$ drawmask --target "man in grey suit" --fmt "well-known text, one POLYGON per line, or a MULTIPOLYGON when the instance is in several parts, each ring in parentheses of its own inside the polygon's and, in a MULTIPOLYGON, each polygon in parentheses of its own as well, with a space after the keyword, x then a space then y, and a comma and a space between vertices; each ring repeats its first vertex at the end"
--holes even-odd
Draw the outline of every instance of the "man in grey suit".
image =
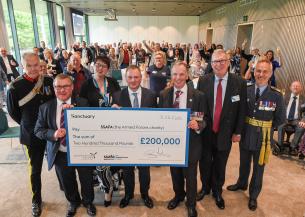
POLYGON ((305 108, 305 99, 303 95, 301 95, 302 90, 302 86, 300 82, 299 81, 295 81, 291 83, 290 90, 292 92, 285 94, 285 99, 284 99, 287 110, 286 115, 286 122, 278 127, 278 145, 283 146, 284 134, 288 126, 294 127, 295 131, 294 137, 290 145, 291 149, 291 154, 296 156, 297 152, 297 147, 303 134, 304 134, 305 130, 300 124, 304 124, 303 123, 299 121, 303 120, 304 123, 305 118, 303 112, 304 114, 305 108))
POLYGON ((67 158, 66 133, 63 111, 67 108, 78 107, 88 107, 88 102, 86 99, 77 97, 72 97, 73 87, 73 81, 71 76, 60 74, 55 77, 54 86, 56 98, 40 106, 38 117, 34 131, 36 136, 41 139, 47 140, 47 154, 48 168, 50 171, 55 164, 55 169, 69 204, 68 210, 66 216, 71 217, 75 215, 78 207, 82 204, 87 208, 87 212, 89 216, 95 216, 96 212, 96 208, 93 204, 94 196, 94 192, 92 174, 92 169, 89 167, 78 167, 68 166, 67 158), (76 169, 77 171, 81 186, 81 198, 78 190, 78 186, 76 178, 76 169))
POLYGON ((225 202, 222 196, 222 187, 225 181, 225 176, 226 166, 232 144, 232 142, 239 142, 244 124, 245 119, 246 97, 246 83, 238 76, 228 72, 230 61, 225 51, 221 49, 217 49, 213 53, 211 62, 214 73, 204 76, 199 79, 197 88, 203 92, 206 96, 207 112, 204 114, 207 119, 207 126, 202 135, 203 137, 203 147, 202 156, 199 165, 202 184, 202 188, 197 196, 197 200, 202 200, 205 195, 209 194, 211 189, 212 189, 216 204, 218 208, 223 209, 225 208, 225 202))

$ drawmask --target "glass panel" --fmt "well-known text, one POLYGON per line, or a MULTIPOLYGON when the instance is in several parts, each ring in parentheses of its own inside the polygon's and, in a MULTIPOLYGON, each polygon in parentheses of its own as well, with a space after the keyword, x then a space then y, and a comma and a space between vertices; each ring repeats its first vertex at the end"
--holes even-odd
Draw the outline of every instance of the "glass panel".
POLYGON ((62 47, 66 49, 65 33, 65 29, 61 29, 59 30, 60 32, 60 42, 61 40, 62 47))
POLYGON ((63 15, 62 6, 58 5, 56 5, 56 9, 57 17, 58 26, 64 26, 63 17, 63 15))
POLYGON ((35 6, 37 22, 38 32, 40 42, 41 41, 45 41, 46 47, 52 48, 51 43, 50 28, 48 16, 47 3, 44 1, 39 0, 35 0, 35 6))
POLYGON ((9 49, 10 54, 14 54, 12 55, 16 56, 14 52, 15 52, 14 48, 13 39, 11 28, 8 9, 7 2, 7 0, 2 0, 2 4, 4 13, 5 22, 8 36, 9 40, 9 45, 10 51, 9 49))
POLYGON ((21 55, 25 52, 28 51, 32 51, 32 50, 35 45, 34 35, 32 18, 30 4, 29 0, 12 0, 13 4, 15 19, 17 31, 19 47, 20 47, 20 51, 21 55))

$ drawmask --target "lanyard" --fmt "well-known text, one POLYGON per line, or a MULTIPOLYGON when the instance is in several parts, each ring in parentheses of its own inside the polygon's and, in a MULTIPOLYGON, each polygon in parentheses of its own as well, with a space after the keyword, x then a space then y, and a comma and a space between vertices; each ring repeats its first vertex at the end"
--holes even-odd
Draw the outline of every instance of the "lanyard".
MULTIPOLYGON (((108 106, 109 104, 109 93, 107 93, 107 85, 108 87, 107 83, 108 84, 106 80, 106 78, 104 78, 104 95, 101 91, 98 85, 98 83, 95 78, 93 78, 93 82, 95 86, 98 90, 99 94, 103 97, 103 99, 105 106, 108 106)), ((102 104, 104 103, 100 103, 100 107, 102 107, 102 104)))

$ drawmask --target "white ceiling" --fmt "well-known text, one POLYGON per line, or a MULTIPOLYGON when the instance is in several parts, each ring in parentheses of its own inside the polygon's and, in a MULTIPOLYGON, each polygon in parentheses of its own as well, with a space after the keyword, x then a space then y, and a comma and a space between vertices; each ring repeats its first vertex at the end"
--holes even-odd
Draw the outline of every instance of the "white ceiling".
POLYGON ((173 0, 151 0, 147 1, 143 0, 52 0, 58 3, 81 11, 88 15, 105 15, 105 9, 112 8, 117 10, 117 16, 197 16, 215 8, 224 5, 224 4, 236 1, 236 0, 173 0))

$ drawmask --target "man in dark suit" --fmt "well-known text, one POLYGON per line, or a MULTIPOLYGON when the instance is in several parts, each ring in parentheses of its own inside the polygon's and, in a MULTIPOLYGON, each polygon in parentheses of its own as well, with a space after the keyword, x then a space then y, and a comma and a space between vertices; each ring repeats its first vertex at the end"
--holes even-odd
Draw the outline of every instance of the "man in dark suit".
MULTIPOLYGON (((140 86, 142 78, 140 68, 134 65, 130 65, 126 70, 126 79, 128 87, 119 92, 115 93, 113 96, 113 107, 124 107, 143 108, 148 107, 152 108, 157 107, 157 99, 155 94, 151 91, 147 89, 140 86)), ((125 194, 124 198, 120 202, 120 209, 128 206, 129 202, 134 196, 135 180, 134 167, 123 167, 123 178, 125 186, 125 194)), ((153 208, 153 202, 148 193, 150 184, 150 168, 146 167, 138 166, 139 174, 140 188, 141 196, 145 205, 149 208, 153 208)))
POLYGON ((246 83, 239 77, 228 72, 230 61, 225 51, 221 49, 217 49, 213 53, 211 61, 214 74, 209 74, 199 79, 198 84, 198 89, 202 91, 206 96, 207 112, 205 116, 207 120, 207 127, 202 135, 204 143, 202 154, 202 157, 199 164, 202 184, 202 188, 197 196, 197 200, 202 200, 204 196, 210 193, 211 187, 212 189, 214 198, 217 206, 221 209, 225 209, 225 203, 222 197, 222 187, 225 181, 225 176, 226 166, 232 144, 232 142, 239 142, 245 119, 246 95, 246 83))
POLYGON ((41 212, 42 197, 41 196, 41 172, 46 142, 36 137, 33 132, 38 115, 39 106, 51 99, 54 98, 54 94, 52 82, 52 79, 46 76, 40 76, 40 67, 38 54, 30 53, 24 53, 23 58, 23 64, 25 73, 12 82, 7 92, 7 110, 13 120, 20 124, 20 143, 26 146, 29 161, 30 181, 32 193, 32 216, 40 216, 41 212))
POLYGON ((248 181, 252 164, 253 165, 251 181, 249 187, 249 198, 248 207, 251 211, 255 211, 257 207, 257 199, 261 191, 263 182, 264 167, 268 162, 271 151, 271 146, 273 131, 273 129, 285 122, 285 110, 284 101, 281 92, 275 88, 268 85, 268 82, 272 75, 272 63, 265 59, 263 59, 258 61, 254 73, 255 83, 247 87, 247 106, 245 124, 240 144, 240 158, 239 177, 236 184, 227 186, 228 191, 246 190, 248 186, 248 181))
POLYGON ((19 75, 19 73, 16 68, 19 66, 18 62, 16 61, 12 55, 7 54, 7 51, 4 47, 0 48, 0 54, 1 52, 0 59, 0 65, 6 74, 8 81, 11 82, 12 80, 12 76, 15 80, 19 75))
POLYGON ((301 121, 301 124, 305 120, 304 116, 305 108, 305 99, 303 95, 301 95, 302 90, 302 86, 300 82, 299 81, 295 81, 291 83, 290 90, 291 92, 286 94, 285 97, 285 104, 287 109, 286 118, 286 122, 278 127, 278 145, 281 146, 283 145, 284 135, 285 132, 287 127, 290 126, 294 128, 295 129, 295 133, 292 141, 290 145, 291 149, 290 153, 293 155, 297 155, 297 147, 303 134, 304 134, 305 130, 303 127, 299 126, 299 122, 301 121))
POLYGON ((170 167, 173 187, 175 194, 174 198, 170 200, 167 208, 171 210, 176 208, 180 202, 184 200, 186 195, 187 201, 188 217, 197 217, 196 204, 197 180, 197 168, 198 162, 201 157, 202 145, 201 132, 205 126, 205 121, 203 121, 203 114, 205 113, 204 102, 204 95, 200 92, 187 85, 186 82, 188 78, 187 67, 186 63, 179 61, 173 65, 171 76, 174 87, 163 90, 160 94, 159 103, 159 108, 174 108, 181 109, 190 108, 192 112, 202 113, 199 117, 193 119, 187 124, 190 129, 189 152, 188 157, 188 167, 184 168, 178 167, 170 167), (186 181, 186 191, 184 187, 186 181))
POLYGON ((55 164, 55 168, 65 193, 66 199, 70 202, 66 217, 70 217, 75 215, 77 210, 81 203, 87 208, 88 215, 93 216, 96 214, 96 208, 92 203, 94 199, 94 192, 92 174, 92 169, 89 167, 78 167, 68 166, 67 160, 66 131, 64 121, 64 109, 71 108, 75 106, 80 107, 88 107, 88 103, 86 99, 82 98, 72 98, 73 85, 73 81, 71 77, 63 74, 58 74, 54 81, 54 86, 56 98, 40 106, 38 119, 34 131, 37 137, 41 139, 47 140, 47 155, 48 167, 49 171, 55 164), (78 189, 75 170, 77 170, 79 179, 81 186, 81 190, 82 200, 81 198, 78 189))

